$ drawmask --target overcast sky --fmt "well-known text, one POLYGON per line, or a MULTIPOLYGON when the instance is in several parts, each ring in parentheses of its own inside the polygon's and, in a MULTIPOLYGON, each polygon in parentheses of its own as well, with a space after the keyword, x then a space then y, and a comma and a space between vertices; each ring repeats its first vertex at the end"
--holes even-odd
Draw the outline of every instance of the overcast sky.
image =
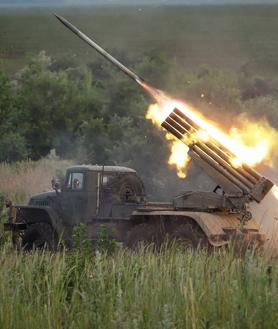
POLYGON ((235 4, 239 3, 244 4, 260 4, 273 3, 278 4, 278 0, 0 0, 0 6, 49 6, 80 5, 107 5, 111 4, 115 5, 120 4, 127 5, 144 4, 144 5, 148 4, 152 5, 156 4, 160 5, 161 4, 207 4, 235 4))

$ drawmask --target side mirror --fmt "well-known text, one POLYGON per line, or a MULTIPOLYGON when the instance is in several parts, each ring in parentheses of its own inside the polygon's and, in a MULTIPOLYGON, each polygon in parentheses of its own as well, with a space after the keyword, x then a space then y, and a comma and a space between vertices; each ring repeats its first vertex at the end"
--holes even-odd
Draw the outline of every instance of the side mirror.
POLYGON ((54 177, 51 181, 52 187, 56 192, 57 193, 59 193, 59 190, 61 190, 61 184, 58 178, 54 177))

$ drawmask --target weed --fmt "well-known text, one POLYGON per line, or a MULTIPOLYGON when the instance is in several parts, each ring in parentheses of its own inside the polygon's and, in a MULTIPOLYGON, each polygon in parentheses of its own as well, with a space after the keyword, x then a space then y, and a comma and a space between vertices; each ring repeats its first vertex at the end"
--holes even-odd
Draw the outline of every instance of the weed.
POLYGON ((101 224, 103 225, 100 225, 100 229, 97 234, 97 239, 96 244, 97 250, 101 252, 105 252, 109 254, 111 254, 114 252, 115 252, 117 245, 116 239, 115 238, 116 234, 115 230, 110 230, 105 224, 101 224))

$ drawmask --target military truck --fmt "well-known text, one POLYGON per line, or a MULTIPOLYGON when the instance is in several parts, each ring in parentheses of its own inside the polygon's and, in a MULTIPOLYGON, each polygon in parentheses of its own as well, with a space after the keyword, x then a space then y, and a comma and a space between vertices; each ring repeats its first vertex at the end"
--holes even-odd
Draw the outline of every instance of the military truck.
POLYGON ((189 155, 192 160, 190 164, 191 168, 195 168, 195 175, 189 170, 186 180, 200 180, 207 183, 207 187, 199 190, 183 192, 168 203, 156 202, 148 202, 143 182, 134 170, 129 168, 113 166, 74 166, 67 170, 64 182, 61 187, 57 182, 53 181, 53 187, 55 191, 41 194, 32 197, 27 205, 18 205, 14 206, 18 211, 9 211, 15 214, 5 226, 5 230, 12 231, 14 244, 22 246, 27 249, 47 247, 55 250, 61 238, 67 246, 71 248, 73 228, 81 223, 87 224, 89 236, 92 241, 96 241, 100 228, 104 225, 111 231, 115 232, 115 238, 128 247, 134 247, 141 243, 147 244, 151 243, 158 247, 165 241, 178 241, 186 247, 195 248, 199 246, 208 247, 219 247, 227 245, 233 238, 240 238, 247 243, 262 245, 266 239, 264 234, 248 209, 249 203, 254 202, 261 203, 274 184, 245 163, 236 167, 233 163, 234 155, 228 149, 212 138, 205 141, 186 137, 195 135, 201 128, 179 109, 175 108, 163 122, 162 127, 189 146, 189 155))
MULTIPOLYGON (((239 193, 239 189, 225 176, 226 172, 215 171, 211 165, 211 157, 205 160, 192 153, 193 160, 191 166, 197 168, 199 178, 210 182, 211 191, 201 191, 185 192, 176 197, 172 202, 167 203, 147 201, 143 182, 133 169, 115 166, 82 165, 69 168, 66 173, 64 182, 61 186, 53 180, 54 191, 36 195, 32 197, 27 205, 18 205, 12 206, 17 209, 16 216, 4 225, 5 230, 12 231, 14 246, 30 249, 47 247, 53 249, 57 248, 59 241, 64 241, 66 246, 70 248, 72 244, 72 233, 75 226, 83 223, 87 226, 90 240, 95 241, 103 225, 114 234, 116 239, 128 247, 133 248, 142 243, 147 244, 153 244, 158 247, 166 241, 179 241, 185 248, 208 247, 219 247, 227 245, 235 237, 243 237, 247 243, 255 242, 259 245, 263 244, 266 238, 253 217, 246 209, 246 202, 262 199, 273 184, 258 174, 257 179, 252 191, 239 193)), ((235 180, 234 176, 230 176, 231 180, 235 180)))

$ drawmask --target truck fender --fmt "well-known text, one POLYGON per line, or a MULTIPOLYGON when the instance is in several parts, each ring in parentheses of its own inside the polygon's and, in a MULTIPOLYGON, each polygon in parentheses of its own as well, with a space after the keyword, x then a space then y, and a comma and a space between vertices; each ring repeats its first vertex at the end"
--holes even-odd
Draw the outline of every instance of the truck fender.
MULTIPOLYGON (((63 233, 63 228, 61 224, 61 220, 56 211, 53 209, 49 207, 45 206, 21 205, 17 205, 16 208, 20 211, 24 210, 22 211, 25 213, 24 217, 28 216, 28 214, 31 214, 36 217, 40 217, 43 218, 43 221, 47 221, 51 224, 53 228, 59 236, 63 233), (43 214, 44 216, 41 215, 43 214)), ((27 224, 28 222, 28 217, 27 219, 27 224)), ((30 222, 33 223, 33 221, 30 222)))
POLYGON ((266 241, 266 235, 262 231, 256 220, 252 218, 243 225, 243 228, 240 219, 240 215, 236 213, 225 213, 221 212, 217 213, 192 212, 189 216, 199 225, 208 238, 209 241, 212 246, 217 247, 223 246, 229 244, 230 238, 233 236, 237 235, 237 237, 244 235, 245 241, 253 241, 255 238, 258 242, 262 243, 266 241))
MULTIPOLYGON (((178 218, 186 220, 186 218, 191 218, 202 230, 207 237, 210 244, 215 247, 220 247, 229 244, 229 238, 231 233, 238 233, 241 228, 241 224, 239 218, 239 214, 218 212, 211 213, 201 212, 181 211, 177 211, 169 210, 167 211, 152 211, 147 213, 148 217, 151 219, 152 216, 161 216, 169 218, 170 221, 172 217, 173 218, 178 218)), ((256 234, 262 241, 265 240, 265 235, 261 231, 259 226, 253 217, 252 219, 248 221, 244 227, 244 231, 248 234, 252 235, 256 234)), ((139 218, 147 215, 142 211, 135 211, 132 215, 133 218, 139 218)))

